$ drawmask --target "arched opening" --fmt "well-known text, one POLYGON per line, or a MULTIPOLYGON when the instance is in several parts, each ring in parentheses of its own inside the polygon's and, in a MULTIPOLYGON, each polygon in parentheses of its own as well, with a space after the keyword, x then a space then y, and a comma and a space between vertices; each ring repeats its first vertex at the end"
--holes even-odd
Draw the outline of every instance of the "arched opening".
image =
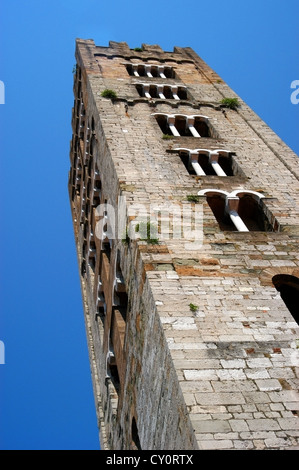
POLYGON ((210 137, 210 133, 209 128, 206 121, 203 119, 199 117, 195 117, 194 126, 197 131, 201 137, 210 137))
POLYGON ((143 64, 139 64, 133 63, 135 64, 127 64, 126 66, 128 74, 132 76, 134 75, 137 76, 144 76, 146 75, 145 70, 145 68, 143 64))
POLYGON ((177 114, 173 115, 154 113, 154 115, 164 135, 173 135, 176 137, 184 136, 195 137, 199 138, 202 137, 210 137, 210 130, 209 126, 207 122, 207 118, 203 116, 193 116, 181 115, 177 114))
POLYGON ((188 96, 187 91, 185 87, 178 87, 178 94, 177 92, 178 97, 182 100, 187 100, 188 98, 188 96))
POLYGON ((156 118, 157 122, 160 127, 161 130, 164 135, 173 135, 169 127, 167 120, 167 115, 157 115, 156 118))
POLYGON ((91 236, 89 243, 89 255, 88 264, 92 271, 94 272, 96 263, 96 244, 92 235, 91 236))
POLYGON ((174 78, 175 75, 173 70, 171 66, 162 66, 158 64, 154 64, 150 66, 150 73, 151 73, 153 77, 170 78, 174 78))
POLYGON ((192 136, 192 135, 187 125, 185 116, 176 116, 175 121, 175 126, 181 137, 182 136, 192 136))
POLYGON ((129 75, 133 75, 133 69, 131 64, 127 64, 129 65, 126 65, 126 68, 129 75))
POLYGON ((106 239, 102 241, 102 255, 103 253, 106 257, 109 263, 110 263, 111 251, 111 247, 110 240, 106 239))
POLYGON ((172 67, 170 66, 164 66, 164 68, 163 72, 166 78, 175 78, 175 73, 172 67))
POLYGON ((282 274, 277 274, 272 279, 273 284, 277 290, 280 294, 282 299, 296 322, 299 326, 299 278, 292 275, 282 274))
POLYGON ((94 161, 93 156, 91 153, 90 156, 88 164, 88 172, 89 176, 92 174, 94 166, 94 161))
POLYGON ((225 209, 226 204, 225 197, 221 195, 216 194, 212 194, 207 196, 207 201, 217 221, 221 230, 226 231, 236 231, 236 228, 225 209))
POLYGON ((228 193, 224 191, 210 189, 212 190, 207 190, 199 191, 198 195, 207 195, 207 201, 222 230, 237 230, 241 232, 256 231, 272 231, 274 230, 264 210, 262 200, 264 196, 261 194, 253 191, 243 190, 234 191, 228 194, 228 193))
POLYGON ((99 206, 101 201, 101 196, 102 186, 100 174, 97 164, 95 164, 94 173, 94 185, 93 192, 94 190, 93 199, 93 207, 95 207, 95 208, 99 206))
POLYGON ((100 192, 101 190, 101 181, 98 177, 96 180, 95 178, 94 185, 94 191, 96 192, 100 192))
POLYGON ((86 273, 86 263, 85 259, 83 259, 81 265, 81 276, 84 276, 86 273))
POLYGON ((108 202, 105 198, 103 207, 102 230, 102 243, 101 247, 102 255, 102 261, 103 259, 107 260, 103 263, 110 263, 111 254, 112 250, 112 241, 110 237, 111 231, 110 232, 111 227, 109 221, 109 219, 107 207, 108 202))
POLYGON ((163 93, 166 99, 173 99, 173 95, 171 89, 171 87, 169 86, 164 86, 163 89, 163 93))
POLYGON ((131 430, 132 442, 132 446, 134 450, 142 450, 140 443, 140 442, 137 425, 135 418, 133 416, 131 430))
POLYGON ((144 92, 144 88, 143 85, 139 84, 136 84, 136 88, 140 96, 143 97, 145 96, 144 92))
MULTIPOLYGON (((98 283, 97 293, 96 308, 96 313, 103 324, 104 325, 106 314, 107 309, 106 304, 104 291, 102 289, 102 284, 100 280, 98 283)), ((98 279, 100 279, 100 276, 98 276, 98 279)))
POLYGON ((196 174, 200 176, 218 176, 225 177, 234 175, 234 171, 232 167, 232 155, 227 151, 211 151, 207 149, 198 149, 194 150, 183 148, 177 148, 179 155, 189 174, 194 175, 196 174))
POLYGON ((116 364, 110 364, 109 366, 109 370, 111 381, 114 386, 114 387, 116 391, 118 395, 120 391, 120 382, 119 378, 118 369, 116 364))
POLYGON ((194 169, 191 164, 190 160, 189 153, 188 151, 180 151, 179 155, 185 167, 190 175, 196 175, 196 173, 194 169))
POLYGON ((107 355, 106 362, 107 360, 106 368, 107 366, 106 373, 106 379, 110 379, 110 384, 113 386, 111 391, 112 391, 114 396, 112 396, 112 398, 116 398, 118 404, 118 397, 120 393, 120 382, 119 373, 116 361, 111 334, 111 332, 110 331, 109 343, 110 341, 109 349, 107 355))
POLYGON ((118 291, 119 292, 114 292, 114 304, 115 310, 118 310, 122 317, 125 322, 127 317, 128 298, 127 293, 118 291))
POLYGON ((116 258, 115 275, 114 290, 113 301, 115 309, 120 313, 124 321, 126 321, 128 304, 128 295, 127 295, 125 283, 121 268, 120 261, 120 252, 118 249, 116 258))
POLYGON ((265 214, 262 209, 260 201, 253 197, 249 194, 238 194, 239 200, 238 213, 241 218, 247 227, 251 231, 270 231, 270 224, 269 224, 265 214))
POLYGON ((198 162, 202 169, 206 175, 215 175, 215 172, 210 162, 209 156, 208 153, 199 153, 198 156, 198 162))
POLYGON ((218 158, 218 162, 221 167, 227 176, 232 176, 234 175, 232 166, 232 157, 231 155, 225 156, 220 154, 218 158))
POLYGON ((157 85, 150 85, 149 88, 149 93, 152 98, 159 98, 158 92, 157 89, 157 85))

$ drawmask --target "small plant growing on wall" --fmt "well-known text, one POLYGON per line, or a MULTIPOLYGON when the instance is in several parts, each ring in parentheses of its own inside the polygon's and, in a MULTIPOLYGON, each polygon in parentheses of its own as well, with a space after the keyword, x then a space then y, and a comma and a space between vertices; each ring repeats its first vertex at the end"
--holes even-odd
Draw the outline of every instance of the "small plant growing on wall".
POLYGON ((164 140, 168 140, 173 139, 174 136, 173 135, 163 134, 162 139, 164 140))
POLYGON ((198 203, 200 199, 200 196, 196 195, 187 195, 187 199, 189 202, 198 203))
POLYGON ((189 306, 191 312, 195 312, 197 311, 199 307, 196 305, 192 303, 190 303, 189 306))
POLYGON ((136 225, 135 229, 136 233, 140 233, 140 239, 141 241, 145 241, 150 244, 157 244, 159 243, 157 226, 149 222, 141 222, 136 225))
POLYGON ((134 48, 134 51, 138 52, 142 52, 143 50, 143 49, 139 47, 135 47, 137 48, 134 48))
POLYGON ((240 106, 240 104, 238 100, 238 98, 223 98, 220 103, 222 105, 227 108, 235 110, 240 106))
POLYGON ((104 89, 106 90, 102 91, 101 96, 105 98, 109 98, 109 99, 113 100, 117 98, 117 95, 115 91, 110 89, 104 89))

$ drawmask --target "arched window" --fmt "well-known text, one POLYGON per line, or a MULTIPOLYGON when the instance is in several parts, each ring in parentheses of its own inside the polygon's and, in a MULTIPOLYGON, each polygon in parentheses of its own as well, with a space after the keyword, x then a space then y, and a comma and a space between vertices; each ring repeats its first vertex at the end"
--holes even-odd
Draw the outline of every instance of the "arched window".
POLYGON ((186 168, 190 174, 201 176, 211 175, 226 176, 232 176, 233 174, 232 156, 230 151, 221 149, 217 150, 199 149, 176 148, 174 150, 179 152, 180 157, 186 168))
POLYGON ((267 227, 266 218, 260 203, 260 199, 254 197, 246 192, 238 194, 239 199, 238 212, 239 215, 247 227, 251 231, 266 231, 267 227))
POLYGON ((135 63, 125 65, 129 74, 129 75, 138 77, 139 76, 145 76, 151 78, 151 77, 168 78, 174 78, 175 74, 173 68, 168 65, 151 64, 135 63))
POLYGON ((208 122, 209 120, 207 116, 199 115, 168 114, 160 113, 153 113, 158 123, 163 134, 168 135, 172 135, 176 137, 185 136, 191 136, 199 138, 202 137, 210 137, 210 130, 208 122))
MULTIPOLYGON (((112 249, 112 231, 111 222, 108 209, 110 206, 107 200, 104 200, 104 204, 99 206, 100 212, 99 210, 99 215, 101 218, 97 224, 96 229, 96 234, 98 234, 102 241, 101 246, 102 258, 106 258, 106 259, 110 264, 110 260, 112 249)), ((111 211, 110 214, 111 216, 111 211)))
POLYGON ((93 192, 94 192, 92 201, 93 203, 93 207, 96 207, 100 205, 101 201, 101 199, 102 185, 100 172, 98 168, 97 164, 95 164, 94 173, 94 183, 93 192))
POLYGON ((124 321, 126 321, 128 302, 128 295, 127 295, 125 283, 121 268, 120 261, 120 251, 118 250, 117 252, 115 270, 114 288, 113 297, 113 302, 115 309, 119 311, 124 321))
POLYGON ((220 194, 214 192, 207 195, 207 201, 217 221, 219 226, 222 231, 236 231, 237 229, 232 221, 226 208, 226 198, 221 194, 220 194))
POLYGON ((96 304, 96 313, 104 324, 105 316, 106 316, 107 308, 106 304, 105 297, 101 280, 100 275, 98 275, 97 295, 96 304))
POLYGON ((91 269, 92 269, 93 273, 95 268, 96 262, 96 245, 93 234, 91 231, 89 238, 89 242, 88 255, 89 256, 88 260, 88 264, 91 269))
POLYGON ((273 277, 272 281, 275 287, 280 294, 283 301, 297 323, 299 326, 299 279, 292 275, 282 274, 278 274, 273 277))
POLYGON ((241 232, 254 231, 273 231, 273 228, 269 222, 262 208, 262 200, 264 196, 258 192, 247 190, 239 190, 228 193, 225 191, 214 189, 206 189, 208 190, 199 191, 198 195, 207 195, 207 201, 219 225, 222 230, 236 230, 241 232))
POLYGON ((114 387, 114 391, 116 392, 116 397, 119 395, 120 391, 120 384, 119 373, 115 357, 112 340, 111 336, 110 335, 109 342, 109 347, 106 358, 106 379, 110 379, 111 383, 114 387))
POLYGON ((150 98, 164 99, 187 100, 187 90, 185 86, 171 85, 160 84, 146 83, 139 83, 135 85, 140 96, 150 98))
POLYGON ((85 122, 86 114, 85 109, 83 101, 83 98, 81 98, 79 103, 78 112, 79 116, 78 121, 76 133, 83 141, 84 137, 85 122))

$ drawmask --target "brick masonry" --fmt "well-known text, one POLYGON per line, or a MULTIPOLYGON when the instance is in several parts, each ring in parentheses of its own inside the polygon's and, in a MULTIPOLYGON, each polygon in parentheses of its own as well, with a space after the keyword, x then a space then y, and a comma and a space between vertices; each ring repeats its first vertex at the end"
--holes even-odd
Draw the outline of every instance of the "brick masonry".
POLYGON ((299 158, 190 48, 175 47, 173 52, 165 52, 158 46, 143 45, 142 51, 130 50, 126 43, 110 42, 108 47, 97 47, 92 40, 78 39, 76 43, 77 71, 74 78, 73 130, 69 187, 81 280, 85 319, 101 443, 103 449, 299 449, 299 379, 298 324, 272 283, 273 276, 281 274, 299 278, 298 243, 299 158), (230 192, 241 189, 259 192, 263 195, 263 211, 274 230, 244 232, 221 230, 205 196, 199 197, 197 203, 189 202, 187 197, 205 189, 215 189, 230 192), (108 252, 97 232, 98 224, 112 223, 109 214, 97 212, 97 205, 107 202, 119 216, 119 200, 125 201, 128 222, 138 221, 145 210, 159 221, 158 209, 165 214, 175 208, 179 211, 169 229, 170 237, 161 237, 157 245, 138 240, 124 241, 125 236, 110 237, 108 252), (189 174, 175 148, 230 149, 236 170, 233 176, 221 177, 216 175, 198 176, 189 174), (153 113, 208 116, 212 137, 181 136, 165 140, 153 113), (136 87, 141 82, 187 86, 187 99, 181 100, 140 97, 136 87), (175 226, 185 212, 201 217, 201 237, 191 242, 175 234, 175 226), (176 74, 167 78, 128 75, 127 64, 143 64, 170 65, 176 74), (237 110, 224 108, 219 102, 225 97, 237 97, 241 105, 237 110), (121 270, 123 295, 115 294, 115 282, 121 270), (118 94, 114 100, 100 96, 104 89, 112 89, 118 94), (99 309, 99 291, 106 300, 99 309), (96 181, 100 181, 100 190, 94 198, 96 181))

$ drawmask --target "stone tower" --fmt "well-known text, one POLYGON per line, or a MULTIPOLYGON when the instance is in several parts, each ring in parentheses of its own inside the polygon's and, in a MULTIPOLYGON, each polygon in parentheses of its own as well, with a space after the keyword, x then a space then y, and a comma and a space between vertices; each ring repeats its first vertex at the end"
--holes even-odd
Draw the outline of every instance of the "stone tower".
POLYGON ((69 191, 77 250, 90 359, 102 449, 182 450, 213 449, 298 449, 299 415, 299 271, 298 248, 299 226, 299 165, 297 156, 190 48, 175 47, 173 52, 165 52, 157 44, 131 50, 126 43, 109 42, 109 47, 96 46, 93 40, 77 39, 76 44, 76 69, 74 80, 73 134, 70 155, 69 191))

